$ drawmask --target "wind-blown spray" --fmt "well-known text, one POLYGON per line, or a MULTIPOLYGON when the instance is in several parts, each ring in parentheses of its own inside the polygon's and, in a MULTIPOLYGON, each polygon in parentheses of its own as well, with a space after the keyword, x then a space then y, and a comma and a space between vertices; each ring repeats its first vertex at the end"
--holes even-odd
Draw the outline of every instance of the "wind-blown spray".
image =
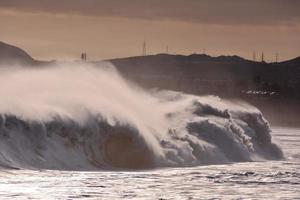
POLYGON ((282 157, 281 150, 271 142, 270 129, 269 125, 260 112, 255 108, 245 104, 235 105, 212 96, 201 97, 168 91, 147 92, 128 82, 121 77, 111 64, 103 63, 99 66, 94 66, 82 63, 59 63, 54 66, 43 68, 18 68, 10 69, 3 67, 0 73, 0 90, 1 94, 0 107, 0 166, 18 168, 37 168, 71 170, 88 170, 122 168, 145 168, 175 166, 189 166, 269 159, 278 159, 282 157))

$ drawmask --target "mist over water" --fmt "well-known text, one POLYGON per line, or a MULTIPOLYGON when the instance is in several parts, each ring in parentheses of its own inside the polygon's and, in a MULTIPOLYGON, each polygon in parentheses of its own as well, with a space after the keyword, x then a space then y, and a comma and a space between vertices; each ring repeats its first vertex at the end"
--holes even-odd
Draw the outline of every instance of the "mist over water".
POLYGON ((233 162, 254 161, 270 159, 281 159, 283 155, 279 147, 271 142, 271 130, 268 123, 256 108, 241 102, 229 102, 213 96, 202 97, 167 91, 145 91, 133 84, 125 80, 121 76, 110 63, 103 63, 99 66, 95 66, 84 63, 60 63, 46 68, 3 67, 0 71, 0 90, 1 94, 0 109, 0 166, 14 168, 35 168, 69 170, 87 170, 110 169, 139 169, 159 167, 184 166, 192 166, 210 164, 223 164, 233 162))

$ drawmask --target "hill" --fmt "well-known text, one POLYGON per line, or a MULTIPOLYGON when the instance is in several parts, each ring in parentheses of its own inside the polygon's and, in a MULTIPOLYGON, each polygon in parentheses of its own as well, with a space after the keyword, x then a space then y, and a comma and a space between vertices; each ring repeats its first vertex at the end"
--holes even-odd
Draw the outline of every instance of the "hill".
POLYGON ((244 92, 250 94, 254 91, 255 94, 264 93, 268 93, 292 96, 299 96, 300 82, 300 65, 296 64, 297 59, 280 63, 275 63, 255 62, 247 60, 237 56, 226 56, 212 57, 208 55, 200 54, 193 54, 188 56, 178 55, 159 54, 155 55, 143 56, 115 59, 110 60, 118 69, 121 73, 145 87, 157 87, 194 93, 199 94, 211 94, 236 96, 244 92))
POLYGON ((297 57, 293 59, 278 63, 280 64, 278 65, 285 65, 292 66, 296 66, 300 67, 300 56, 298 57, 297 57))
POLYGON ((0 64, 15 64, 19 63, 20 64, 24 64, 31 65, 35 63, 35 60, 27 53, 23 50, 15 46, 11 45, 5 43, 0 41, 0 64))
MULTIPOLYGON (((122 58, 107 60, 113 63, 124 76, 136 82, 142 86, 148 88, 154 87, 174 90, 197 94, 215 94, 221 96, 227 96, 234 97, 242 95, 262 95, 275 94, 281 96, 300 98, 300 57, 279 63, 254 62, 237 56, 224 56, 214 57, 204 54, 180 55, 159 54, 153 55, 122 58)), ((20 48, 1 42, 0 43, 0 64, 6 63, 13 64, 18 63, 35 66, 44 66, 55 61, 46 62, 34 60, 30 55, 20 48)), ((92 62, 97 65, 98 62, 92 62)))

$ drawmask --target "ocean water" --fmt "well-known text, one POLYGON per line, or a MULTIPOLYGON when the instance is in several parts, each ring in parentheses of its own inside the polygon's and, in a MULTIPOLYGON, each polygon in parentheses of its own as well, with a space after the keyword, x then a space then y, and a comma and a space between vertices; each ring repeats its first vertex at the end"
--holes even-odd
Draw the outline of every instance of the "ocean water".
POLYGON ((119 199, 123 198, 128 199, 300 199, 300 129, 275 127, 273 135, 283 149, 286 157, 283 161, 270 161, 237 163, 222 165, 212 165, 181 168, 166 168, 136 171, 97 171, 91 172, 47 170, 12 170, 2 169, 0 173, 0 193, 1 199, 74 199, 78 198, 83 199, 119 199))
POLYGON ((73 199, 77 198, 98 199, 260 199, 295 199, 299 197, 300 177, 299 171, 300 159, 300 130, 295 128, 272 127, 258 109, 244 102, 224 100, 214 96, 195 96, 172 91, 145 91, 122 78, 110 63, 104 63, 100 66, 93 66, 80 63, 60 63, 48 68, 2 68, 0 75, 0 90, 3 95, 0 102, 0 199, 73 199))

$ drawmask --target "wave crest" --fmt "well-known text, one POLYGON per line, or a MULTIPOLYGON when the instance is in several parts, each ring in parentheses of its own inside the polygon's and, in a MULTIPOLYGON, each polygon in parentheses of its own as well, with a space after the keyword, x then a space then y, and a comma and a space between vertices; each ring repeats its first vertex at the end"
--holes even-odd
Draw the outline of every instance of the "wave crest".
POLYGON ((0 78, 0 91, 8 91, 0 105, 0 166, 15 168, 35 168, 69 170, 87 170, 110 169, 141 169, 157 167, 182 166, 191 166, 207 164, 221 164, 233 162, 254 161, 268 159, 281 159, 283 155, 279 147, 271 141, 271 130, 268 123, 257 109, 244 103, 227 101, 211 96, 202 97, 167 91, 154 91, 148 93, 125 81, 109 64, 105 64, 101 67, 85 66, 73 64, 69 66, 64 65, 54 68, 7 71, 0 78))

